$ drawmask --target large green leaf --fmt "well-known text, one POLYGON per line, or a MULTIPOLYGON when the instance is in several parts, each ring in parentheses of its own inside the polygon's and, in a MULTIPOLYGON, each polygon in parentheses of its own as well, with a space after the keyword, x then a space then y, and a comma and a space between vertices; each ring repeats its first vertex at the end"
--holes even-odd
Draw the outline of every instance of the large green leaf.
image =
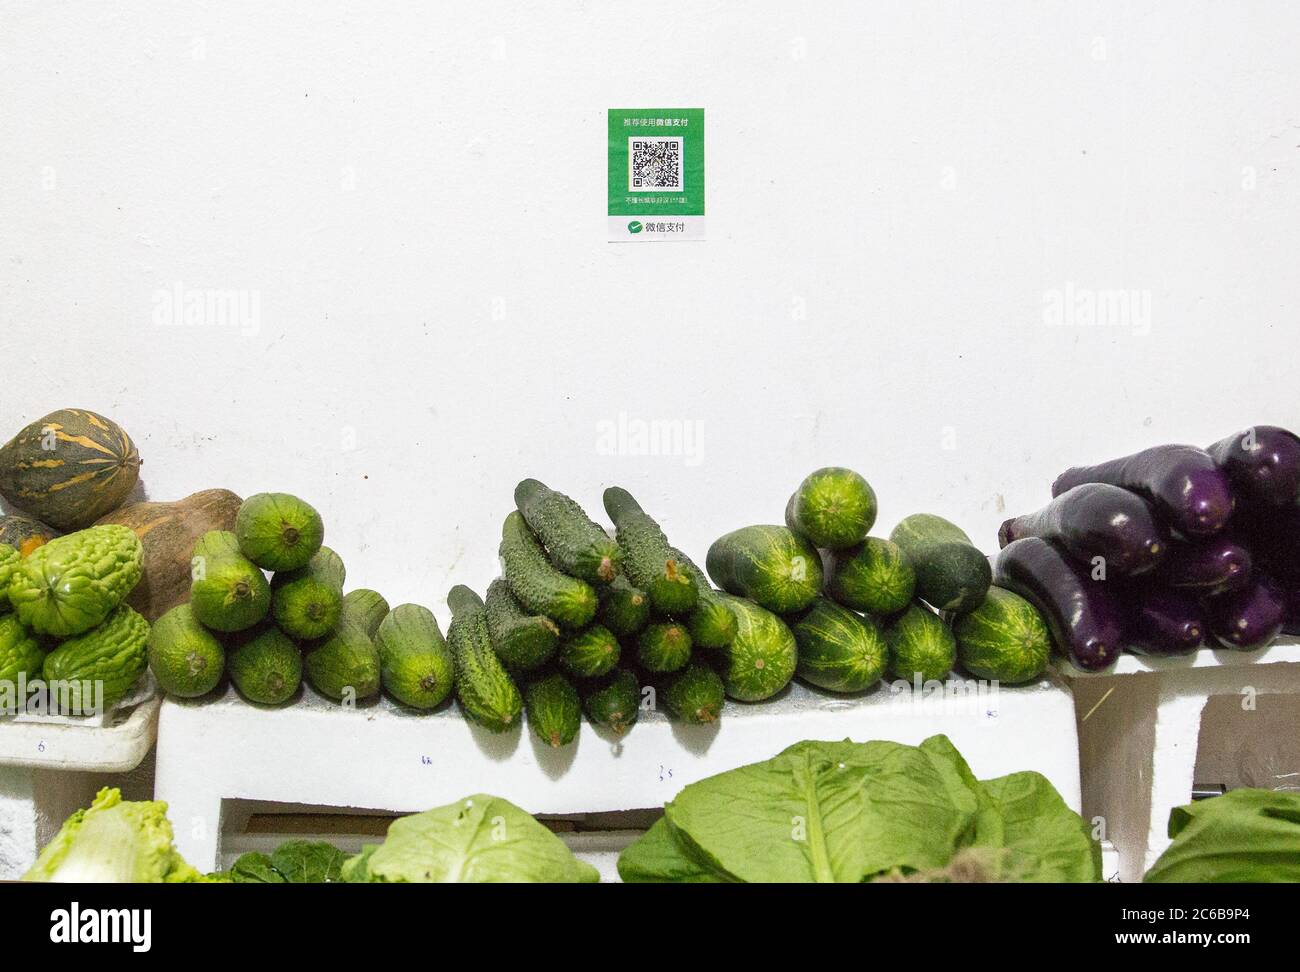
POLYGON ((976 840, 974 846, 1004 848, 1002 879, 1020 882, 1093 882, 1101 880, 1101 847, 1093 838, 1084 820, 1067 806, 1050 782, 1038 772, 1025 771, 981 782, 980 786, 990 798, 1001 823, 1001 833, 997 839, 976 840))
POLYGON ((625 883, 722 883, 733 879, 714 871, 691 856, 689 848, 676 841, 676 834, 666 818, 659 818, 644 835, 628 847, 621 855, 618 862, 619 875, 625 883))
POLYGON ((922 870, 945 865, 971 826, 978 807, 976 797, 949 760, 917 748, 890 742, 851 743, 799 742, 771 760, 730 771, 686 787, 665 810, 679 846, 688 846, 687 855, 709 871, 749 882, 855 882, 889 869, 922 870))
POLYGON ((1172 810, 1168 829, 1173 841, 1143 878, 1151 883, 1300 882, 1300 794, 1256 789, 1242 789, 1172 810))

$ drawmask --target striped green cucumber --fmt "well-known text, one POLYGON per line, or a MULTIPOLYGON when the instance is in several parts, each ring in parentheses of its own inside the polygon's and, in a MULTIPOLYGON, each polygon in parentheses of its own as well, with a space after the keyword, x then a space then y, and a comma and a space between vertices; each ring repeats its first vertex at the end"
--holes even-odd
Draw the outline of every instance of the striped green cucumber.
POLYGON ((583 707, 593 724, 610 730, 617 735, 623 735, 637 720, 641 703, 641 689, 639 680, 633 671, 626 669, 617 669, 583 691, 583 707))
POLYGON ((307 650, 303 658, 303 669, 308 682, 321 694, 335 701, 358 701, 378 695, 381 687, 381 669, 379 656, 371 640, 360 628, 348 625, 336 629, 331 635, 307 650))
POLYGON ((529 684, 525 692, 525 704, 528 721, 535 734, 551 747, 556 748, 569 744, 577 737, 580 727, 582 707, 577 690, 565 676, 559 673, 551 673, 529 684))
POLYGON ((903 519, 891 533, 890 540, 899 546, 913 566, 916 574, 915 595, 925 601, 937 610, 960 614, 975 609, 983 600, 991 584, 992 574, 987 557, 973 545, 967 534, 950 521, 932 514, 914 514, 903 519))
POLYGON ((272 584, 272 617, 283 632, 299 640, 314 640, 329 634, 338 624, 342 609, 343 597, 341 588, 311 573, 304 573, 285 582, 272 584))
POLYGON ((823 576, 820 554, 810 542, 784 526, 760 525, 741 528, 719 538, 710 546, 706 559, 708 574, 718 586, 728 593, 746 597, 772 612, 789 613, 805 609, 822 590, 823 576))
POLYGON ((467 717, 492 732, 504 732, 517 723, 522 712, 523 700, 517 687, 495 654, 488 632, 485 607, 478 595, 463 585, 457 585, 448 593, 448 605, 452 613, 447 639, 455 664, 457 697, 467 717))
POLYGON ((593 678, 605 675, 617 665, 621 652, 618 640, 608 629, 598 624, 593 624, 568 637, 560 645, 557 656, 560 667, 573 676, 580 678, 593 678))
POLYGON ((525 479, 517 485, 514 495, 516 506, 529 526, 545 548, 555 566, 564 572, 593 584, 608 584, 617 575, 622 556, 617 542, 600 526, 590 519, 580 505, 565 494, 551 489, 536 479, 525 479))
POLYGON ((645 627, 650 618, 650 602, 647 594, 631 584, 623 574, 619 574, 611 583, 599 589, 599 605, 596 619, 618 637, 627 637, 635 634, 645 627))
POLYGON ((879 615, 890 615, 902 610, 910 604, 915 593, 916 575, 913 566, 897 544, 882 538, 868 537, 860 544, 842 551, 828 551, 824 557, 825 593, 839 603, 852 609, 879 615))
POLYGON ((736 617, 737 633, 731 644, 720 653, 724 663, 720 672, 728 696, 739 701, 754 702, 769 698, 784 688, 795 674, 798 654, 795 638, 787 625, 776 615, 752 601, 737 597, 727 597, 727 603, 736 617))
POLYGON ((712 668, 697 663, 689 665, 683 672, 674 676, 667 685, 665 692, 665 703, 670 713, 682 721, 693 724, 710 724, 719 720, 725 697, 725 688, 721 678, 712 668))
POLYGON ((924 603, 915 602, 892 620, 885 631, 890 653, 890 672, 895 678, 910 681, 917 679, 921 681, 945 680, 956 661, 956 640, 948 624, 924 603))
POLYGON ((692 646, 691 636, 685 625, 674 622, 661 622, 649 625, 637 636, 637 656, 640 663, 647 671, 657 673, 675 672, 683 668, 690 661, 692 646))
POLYGON ((687 614, 694 609, 698 595, 697 585, 680 567, 684 556, 670 544, 657 522, 646 513, 628 491, 619 487, 609 487, 603 494, 604 507, 616 527, 616 539, 623 553, 623 567, 633 585, 643 590, 649 595, 653 609, 664 614, 687 614))
POLYGON ((566 575, 551 563, 541 545, 517 509, 507 517, 503 525, 501 542, 499 550, 505 579, 518 601, 529 611, 549 617, 563 627, 581 628, 593 619, 597 605, 596 591, 583 580, 566 575))
POLYGON ((825 467, 808 475, 792 495, 787 505, 785 516, 787 526, 819 548, 838 550, 853 546, 863 540, 875 522, 877 507, 876 497, 872 488, 860 474, 844 467, 825 467))
POLYGON ((543 615, 529 613, 516 599, 504 579, 496 579, 488 586, 485 605, 489 633, 494 650, 508 671, 519 673, 530 671, 540 667, 553 656, 559 642, 560 630, 553 620, 543 615))
POLYGON ((789 624, 798 646, 797 675, 804 680, 821 688, 836 692, 851 693, 863 691, 878 682, 884 673, 888 663, 888 647, 884 634, 874 622, 826 598, 818 598, 809 609, 789 624))
POLYGON ((983 603, 976 609, 955 619, 952 629, 957 643, 957 658, 963 668, 978 678, 997 681, 1004 684, 1017 684, 1031 681, 1039 677, 1047 667, 1052 641, 1045 620, 1034 606, 1014 592, 991 586, 983 603))
POLYGON ((405 705, 419 709, 433 709, 440 705, 450 694, 454 686, 455 667, 451 652, 432 612, 426 607, 415 604, 403 604, 394 608, 378 627, 374 639, 374 646, 379 655, 381 679, 384 690, 393 698, 405 705))
POLYGON ((339 624, 353 624, 361 628, 369 637, 373 638, 379 626, 390 611, 390 606, 382 595, 373 590, 361 588, 347 593, 343 598, 339 624))

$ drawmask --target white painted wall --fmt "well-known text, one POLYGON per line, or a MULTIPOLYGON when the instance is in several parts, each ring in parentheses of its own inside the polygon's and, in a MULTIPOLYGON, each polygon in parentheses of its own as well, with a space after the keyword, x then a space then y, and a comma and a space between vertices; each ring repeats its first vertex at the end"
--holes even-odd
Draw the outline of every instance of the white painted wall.
POLYGON ((1171 439, 1206 443, 1250 422, 1300 423, 1295 387, 1300 235, 1300 9, 1291 4, 890 4, 684 3, 206 4, 8 4, 0 13, 0 415, 5 433, 61 405, 92 407, 120 420, 140 444, 149 496, 170 499, 207 486, 298 491, 318 504, 355 583, 437 606, 454 581, 483 586, 494 573, 499 526, 519 477, 536 475, 597 509, 604 485, 626 484, 691 553, 741 523, 778 520, 788 493, 811 467, 838 462, 863 470, 881 496, 881 528, 918 509, 953 516, 991 549, 1002 517, 1040 504, 1059 469, 1171 439), (709 241, 632 247, 604 243, 605 109, 640 105, 707 109, 709 241), (155 293, 178 285, 255 293, 261 305, 257 331, 156 326, 155 293), (598 423, 630 418, 701 423, 701 459, 599 454, 598 423), (1150 297, 1149 326, 1045 326, 1045 294, 1067 290, 1133 290, 1150 297))

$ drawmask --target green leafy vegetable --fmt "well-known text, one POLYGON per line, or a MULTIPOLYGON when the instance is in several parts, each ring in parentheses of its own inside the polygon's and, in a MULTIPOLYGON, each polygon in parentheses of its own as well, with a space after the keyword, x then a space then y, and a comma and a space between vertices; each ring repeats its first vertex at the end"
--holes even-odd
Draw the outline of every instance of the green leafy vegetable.
POLYGON ((1278 883, 1300 882, 1300 794, 1259 789, 1237 789, 1215 798, 1172 809, 1168 832, 1173 841, 1143 878, 1153 883, 1224 883, 1233 882, 1278 883))
POLYGON ((503 799, 481 794, 393 822, 382 845, 370 845, 343 864, 342 877, 349 882, 409 883, 455 883, 530 882, 573 883, 598 881, 598 871, 577 859, 561 840, 524 811, 503 799))
POLYGON ((236 860, 229 873, 233 883, 329 883, 341 881, 341 869, 348 856, 328 843, 296 840, 284 843, 270 855, 258 852, 245 853, 236 860))
POLYGON ((57 835, 47 844, 23 879, 27 881, 93 883, 184 883, 204 880, 197 871, 186 863, 173 846, 173 830, 166 816, 166 803, 154 801, 126 802, 117 788, 104 788, 99 791, 90 807, 73 813, 65 822, 57 835))
POLYGON ((958 858, 979 861, 987 880, 1087 881, 1100 879, 1100 852, 1078 815, 1069 810, 1047 780, 1035 773, 1020 773, 980 783, 946 737, 935 736, 916 747, 889 742, 801 742, 768 761, 730 771, 687 786, 665 809, 665 817, 625 851, 619 861, 619 874, 628 882, 744 881, 749 882, 856 882, 881 877, 939 874, 958 858))

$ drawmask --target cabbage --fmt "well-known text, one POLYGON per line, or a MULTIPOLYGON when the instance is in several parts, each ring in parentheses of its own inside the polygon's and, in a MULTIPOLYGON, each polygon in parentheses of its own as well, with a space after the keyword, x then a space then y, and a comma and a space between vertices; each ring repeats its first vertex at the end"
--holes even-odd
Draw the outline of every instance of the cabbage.
POLYGON ((22 880, 67 883, 178 883, 204 880, 200 874, 186 863, 173 846, 173 830, 166 816, 167 804, 157 801, 123 802, 119 788, 100 789, 90 808, 77 811, 66 820, 59 832, 44 848, 22 880))
POLYGON ((369 845, 342 866, 344 881, 384 883, 466 883, 517 882, 574 883, 597 882, 599 875, 594 868, 578 860, 561 840, 524 811, 502 798, 479 794, 448 805, 396 820, 390 827, 383 845, 369 845))
POLYGON ((1172 842, 1143 878, 1147 883, 1291 883, 1300 881, 1300 793, 1259 789, 1238 789, 1216 797, 1172 809, 1167 829, 1172 842))
POLYGON ((858 882, 868 880, 950 881, 967 880, 1055 882, 1100 880, 1100 850, 1081 817, 1069 809, 1047 779, 1031 771, 980 782, 947 738, 939 734, 914 747, 892 742, 799 742, 770 760, 729 771, 686 786, 665 808, 665 816, 622 853, 617 868, 626 882, 858 882))

